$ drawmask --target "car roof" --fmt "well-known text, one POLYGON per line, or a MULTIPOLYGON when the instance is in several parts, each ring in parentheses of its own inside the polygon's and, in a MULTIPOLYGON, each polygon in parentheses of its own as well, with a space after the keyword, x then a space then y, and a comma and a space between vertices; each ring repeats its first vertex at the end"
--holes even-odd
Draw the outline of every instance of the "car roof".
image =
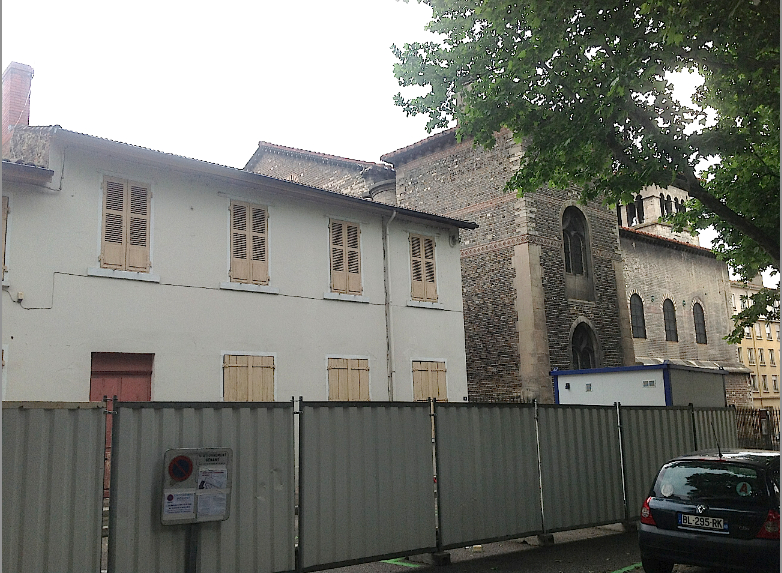
POLYGON ((679 461, 715 461, 726 460, 738 462, 743 464, 766 468, 776 465, 778 468, 780 461, 780 452, 761 450, 743 450, 727 449, 720 452, 716 449, 710 449, 694 452, 674 458, 667 463, 679 461))

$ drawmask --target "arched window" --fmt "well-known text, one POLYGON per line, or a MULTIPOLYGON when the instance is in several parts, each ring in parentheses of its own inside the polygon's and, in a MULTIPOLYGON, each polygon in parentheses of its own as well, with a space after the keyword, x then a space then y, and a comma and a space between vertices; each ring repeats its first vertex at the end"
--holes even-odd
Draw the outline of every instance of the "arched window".
POLYGON ((660 208, 660 212, 661 216, 666 214, 665 205, 665 198, 663 193, 660 193, 659 200, 660 208))
POLYGON ((618 225, 619 227, 623 226, 622 223, 622 211, 621 204, 618 203, 616 207, 617 213, 617 217, 618 225))
POLYGON ((585 247, 586 243, 586 227, 584 217, 580 210, 572 206, 565 209, 563 216, 563 235, 565 262, 565 268, 566 272, 578 275, 586 274, 586 267, 585 263, 586 257, 585 247))
POLYGON ((626 206, 627 216, 627 220, 628 226, 632 226, 638 224, 635 207, 634 203, 630 203, 626 206))
POLYGON ((675 307, 673 303, 670 299, 665 299, 663 305, 663 310, 666 340, 667 341, 678 342, 678 338, 675 307))
POLYGON ((639 295, 634 293, 630 298, 630 309, 632 332, 633 338, 646 338, 645 323, 643 305, 643 303, 639 295))
POLYGON ((635 197, 635 206, 636 216, 639 224, 644 222, 644 212, 643 199, 640 194, 635 197))
POLYGON ((587 324, 582 322, 575 329, 572 336, 572 365, 574 369, 587 369, 598 367, 595 348, 595 338, 591 329, 587 324))
POLYGON ((673 205, 670 194, 666 197, 665 210, 666 215, 671 215, 673 212, 673 205))
POLYGON ((707 344, 707 340, 705 322, 704 312, 702 307, 699 303, 695 303, 693 307, 693 314, 696 337, 696 343, 703 344, 707 344))

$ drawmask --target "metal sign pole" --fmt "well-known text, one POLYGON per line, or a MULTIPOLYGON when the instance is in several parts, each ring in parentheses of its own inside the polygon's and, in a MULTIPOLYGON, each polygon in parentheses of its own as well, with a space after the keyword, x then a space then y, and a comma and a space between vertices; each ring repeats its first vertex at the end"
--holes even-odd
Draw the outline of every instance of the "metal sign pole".
POLYGON ((196 573, 197 569, 196 568, 198 553, 198 524, 192 522, 188 527, 186 535, 186 548, 185 573, 196 573))

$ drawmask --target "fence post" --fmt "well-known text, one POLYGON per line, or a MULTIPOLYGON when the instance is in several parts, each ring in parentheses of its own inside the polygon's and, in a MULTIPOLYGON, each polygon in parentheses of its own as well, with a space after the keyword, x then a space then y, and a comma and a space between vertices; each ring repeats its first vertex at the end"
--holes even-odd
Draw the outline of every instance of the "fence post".
POLYGON ((688 406, 690 411, 692 428, 693 432, 693 450, 696 451, 698 450, 698 442, 697 427, 695 417, 694 403, 690 402, 688 406))
POLYGON ((620 463, 622 482, 623 501, 625 513, 625 521, 629 521, 629 511, 627 495, 627 491, 626 476, 624 455, 621 410, 621 406, 620 402, 615 402, 615 406, 617 414, 617 424, 619 445, 620 463))

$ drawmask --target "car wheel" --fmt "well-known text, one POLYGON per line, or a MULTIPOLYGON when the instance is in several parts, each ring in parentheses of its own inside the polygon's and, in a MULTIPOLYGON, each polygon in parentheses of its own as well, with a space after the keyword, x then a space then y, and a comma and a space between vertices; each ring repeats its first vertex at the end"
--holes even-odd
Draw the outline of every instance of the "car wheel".
POLYGON ((642 567, 646 573, 671 573, 673 568, 674 563, 659 560, 655 559, 650 559, 642 559, 642 567))

